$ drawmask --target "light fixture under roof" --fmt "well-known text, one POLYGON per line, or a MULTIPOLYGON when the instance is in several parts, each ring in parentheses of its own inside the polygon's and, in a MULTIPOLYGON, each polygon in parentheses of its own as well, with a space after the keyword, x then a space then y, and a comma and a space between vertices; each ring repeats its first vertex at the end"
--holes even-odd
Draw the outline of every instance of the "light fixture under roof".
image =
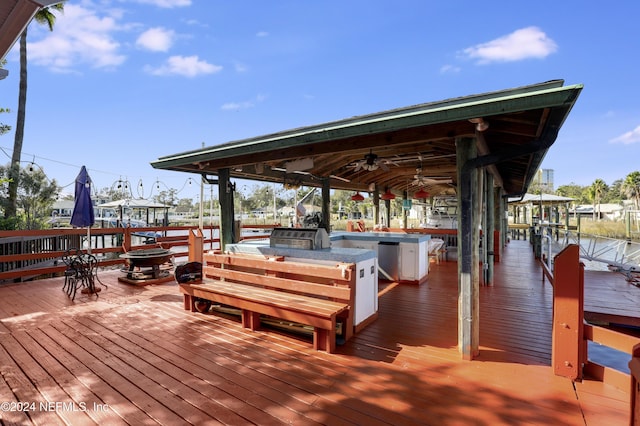
POLYGON ((430 195, 428 192, 421 188, 420 189, 420 190, 415 193, 414 196, 415 199, 425 199, 429 197, 430 195))
POLYGON ((388 190, 383 194, 382 194, 380 198, 383 200, 392 200, 396 198, 395 194, 394 194, 389 190, 388 190))
POLYGON ((362 164, 362 166, 363 170, 372 171, 377 170, 379 166, 378 165, 377 163, 370 164, 366 163, 362 164))
POLYGON ((482 117, 477 117, 479 118, 473 118, 468 120, 468 121, 477 125, 475 127, 478 132, 482 132, 488 129, 489 125, 482 117))
POLYGON ((351 200, 356 202, 360 202, 364 200, 364 196, 358 192, 355 193, 355 194, 351 196, 351 200))

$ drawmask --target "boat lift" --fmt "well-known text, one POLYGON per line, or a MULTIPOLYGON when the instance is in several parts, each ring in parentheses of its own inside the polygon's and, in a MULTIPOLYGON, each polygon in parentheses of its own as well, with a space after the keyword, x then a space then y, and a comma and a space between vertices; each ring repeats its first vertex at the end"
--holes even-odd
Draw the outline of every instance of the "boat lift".
POLYGON ((627 281, 639 287, 640 287, 640 243, 624 239, 618 239, 594 235, 584 234, 578 234, 570 232, 564 233, 564 237, 560 242, 553 239, 550 228, 543 227, 542 232, 542 237, 543 253, 547 254, 546 258, 549 262, 553 262, 553 256, 559 252, 565 247, 570 244, 577 244, 580 248, 580 258, 589 261, 604 263, 610 271, 621 273, 626 276, 627 281))

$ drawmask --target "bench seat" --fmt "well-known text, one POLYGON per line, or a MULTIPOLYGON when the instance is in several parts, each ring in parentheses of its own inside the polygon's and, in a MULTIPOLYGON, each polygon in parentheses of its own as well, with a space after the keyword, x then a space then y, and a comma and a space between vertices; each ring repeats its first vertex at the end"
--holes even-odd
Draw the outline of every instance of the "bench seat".
POLYGON ((314 326, 314 350, 325 350, 330 353, 335 352, 335 332, 338 315, 350 308, 348 304, 324 300, 313 297, 257 287, 250 285, 214 280, 206 280, 202 283, 184 284, 180 285, 182 293, 190 297, 184 300, 187 308, 195 312, 194 298, 200 298, 242 309, 242 326, 254 330, 259 329, 260 322, 259 314, 267 315, 293 322, 314 326))
POLYGON ((293 262, 288 262, 283 259, 268 259, 261 256, 217 254, 204 255, 203 278, 201 282, 180 283, 180 290, 184 297, 184 309, 196 312, 196 300, 201 299, 241 309, 243 327, 255 330, 260 329, 260 316, 263 315, 313 327, 313 349, 334 353, 336 345, 336 328, 339 320, 343 327, 343 339, 348 340, 353 332, 353 296, 355 277, 353 273, 353 264, 340 264, 333 266, 326 266, 293 262))

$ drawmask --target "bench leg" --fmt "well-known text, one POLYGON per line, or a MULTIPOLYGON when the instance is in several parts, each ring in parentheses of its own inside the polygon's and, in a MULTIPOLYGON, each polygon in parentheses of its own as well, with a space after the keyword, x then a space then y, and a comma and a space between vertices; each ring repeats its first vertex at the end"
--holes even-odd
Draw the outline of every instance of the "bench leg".
POLYGON ((315 327, 314 329, 313 338, 314 350, 324 350, 330 353, 334 353, 336 348, 336 343, 335 326, 333 332, 315 327))
POLYGON ((183 294, 183 298, 184 308, 185 310, 189 310, 192 312, 196 312, 195 308, 194 299, 191 295, 187 294, 183 294))
POLYGON ((242 325, 244 328, 248 328, 254 331, 260 329, 260 314, 255 312, 250 311, 243 309, 242 312, 242 325))

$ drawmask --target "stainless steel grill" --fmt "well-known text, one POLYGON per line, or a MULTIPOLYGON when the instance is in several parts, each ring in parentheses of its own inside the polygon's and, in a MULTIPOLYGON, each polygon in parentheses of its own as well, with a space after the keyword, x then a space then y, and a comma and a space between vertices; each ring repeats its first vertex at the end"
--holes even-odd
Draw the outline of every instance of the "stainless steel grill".
POLYGON ((317 250, 330 247, 330 243, 328 235, 324 228, 274 228, 270 237, 270 247, 303 249, 308 250, 317 250))

